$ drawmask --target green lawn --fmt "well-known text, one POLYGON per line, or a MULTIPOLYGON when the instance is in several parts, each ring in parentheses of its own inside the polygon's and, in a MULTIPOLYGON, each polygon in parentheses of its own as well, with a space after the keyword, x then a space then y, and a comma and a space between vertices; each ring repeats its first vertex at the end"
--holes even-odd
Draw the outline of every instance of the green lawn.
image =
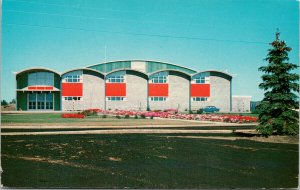
POLYGON ((186 124, 188 121, 172 120, 167 120, 145 119, 140 119, 142 118, 135 119, 132 117, 127 119, 123 118, 126 116, 121 116, 121 119, 119 119, 114 116, 107 116, 107 118, 103 118, 100 116, 95 115, 86 117, 84 119, 72 118, 61 118, 61 113, 31 113, 27 114, 1 114, 1 123, 8 125, 12 124, 23 125, 21 124, 28 125, 83 125, 81 124, 88 125, 102 125, 109 126, 124 125, 128 126, 133 125, 163 125, 176 124, 174 125, 181 124, 186 124))
MULTIPOLYGON (((71 118, 61 118, 61 113, 36 113, 32 114, 1 114, 1 122, 4 123, 63 123, 74 122, 78 122, 95 121, 100 119, 102 117, 98 116, 90 116, 83 119, 71 118)), ((117 120, 114 118, 107 118, 104 120, 105 119, 101 120, 104 122, 106 121, 108 122, 112 120, 117 120)))
POLYGON ((167 138, 163 135, 132 135, 126 135, 68 135, 34 136, 2 136, 2 182, 5 187, 46 187, 51 188, 60 187, 73 188, 77 187, 120 188, 231 188, 237 187, 244 188, 296 188, 298 184, 298 145, 266 143, 242 140, 235 141, 177 138, 167 138))

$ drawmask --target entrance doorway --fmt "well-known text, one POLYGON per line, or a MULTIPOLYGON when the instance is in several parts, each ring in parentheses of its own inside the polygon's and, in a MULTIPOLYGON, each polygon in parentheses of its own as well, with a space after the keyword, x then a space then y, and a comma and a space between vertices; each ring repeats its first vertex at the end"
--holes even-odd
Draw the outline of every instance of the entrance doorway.
POLYGON ((54 110, 54 97, 53 93, 49 92, 31 92, 29 93, 28 94, 28 110, 54 110))

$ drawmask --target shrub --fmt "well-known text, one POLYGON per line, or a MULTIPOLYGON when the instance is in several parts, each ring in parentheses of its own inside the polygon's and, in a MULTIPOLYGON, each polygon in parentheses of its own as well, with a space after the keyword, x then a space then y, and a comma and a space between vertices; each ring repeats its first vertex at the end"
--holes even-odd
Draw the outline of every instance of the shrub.
POLYGON ((150 119, 153 119, 155 117, 151 116, 150 119))
POLYGON ((202 109, 198 109, 196 113, 198 114, 202 114, 203 113, 203 109, 201 108, 202 109))
POLYGON ((140 116, 143 120, 144 119, 146 118, 145 114, 141 114, 140 116))
POLYGON ((88 116, 97 115, 97 112, 93 110, 85 110, 80 113, 81 114, 85 115, 83 116, 88 116))
POLYGON ((117 115, 116 116, 117 119, 121 119, 121 116, 117 115))
POLYGON ((190 114, 193 114, 193 111, 191 110, 190 109, 188 113, 190 114))
POLYGON ((138 116, 136 115, 135 114, 134 119, 138 119, 138 116))
POLYGON ((127 119, 131 118, 130 117, 127 113, 124 118, 127 119))
POLYGON ((107 115, 103 114, 105 115, 102 115, 102 118, 107 118, 107 115))

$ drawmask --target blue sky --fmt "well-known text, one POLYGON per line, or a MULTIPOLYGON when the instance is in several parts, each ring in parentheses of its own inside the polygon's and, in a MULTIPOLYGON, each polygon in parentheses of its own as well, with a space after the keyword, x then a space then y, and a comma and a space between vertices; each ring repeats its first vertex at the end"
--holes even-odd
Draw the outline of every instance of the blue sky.
POLYGON ((264 60, 270 47, 268 43, 274 40, 276 28, 280 29, 282 39, 293 49, 289 55, 291 63, 299 64, 298 50, 299 44, 299 21, 298 2, 294 0, 176 0, 22 0, 3 0, 2 5, 2 74, 1 85, 2 99, 10 100, 15 97, 15 79, 13 73, 29 67, 46 67, 61 72, 71 69, 87 66, 105 61, 105 45, 107 48, 106 61, 138 59, 163 61, 181 65, 198 70, 206 70, 211 69, 225 71, 235 75, 233 79, 233 95, 251 95, 253 100, 261 100, 264 92, 257 87, 261 81, 260 77, 262 73, 258 72, 259 67, 267 64, 264 60))

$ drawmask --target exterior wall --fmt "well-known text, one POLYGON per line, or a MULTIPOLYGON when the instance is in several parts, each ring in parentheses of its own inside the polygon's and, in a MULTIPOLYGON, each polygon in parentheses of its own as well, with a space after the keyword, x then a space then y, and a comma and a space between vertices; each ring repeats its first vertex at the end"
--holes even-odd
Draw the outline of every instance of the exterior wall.
POLYGON ((121 101, 108 101, 106 97, 106 110, 110 109, 114 110, 116 109, 129 110, 141 110, 145 111, 147 108, 147 78, 142 76, 139 76, 139 73, 135 72, 131 73, 130 71, 126 71, 125 79, 126 85, 126 95, 125 100, 121 101))
POLYGON ((62 77, 62 110, 65 111, 71 111, 76 110, 76 111, 80 110, 84 110, 84 104, 82 96, 83 92, 83 88, 80 89, 80 93, 79 95, 78 89, 71 90, 71 87, 77 85, 83 85, 84 87, 83 80, 83 71, 81 70, 75 70, 77 71, 73 71, 63 74, 62 77), (73 76, 76 75, 80 75, 81 77, 80 82, 73 83, 69 82, 71 83, 65 81, 64 78, 68 76, 73 76), (65 94, 66 96, 75 97, 79 97, 82 99, 78 100, 65 100, 65 94), (67 87, 68 86, 70 87, 67 87), (68 88, 65 88, 66 87, 68 88), (66 92, 67 91, 69 92, 66 92))
POLYGON ((54 110, 56 111, 60 111, 61 109, 61 93, 59 92, 53 92, 54 94, 54 110))
POLYGON ((60 75, 59 75, 55 73, 54 74, 54 87, 58 89, 61 89, 61 79, 60 75))
POLYGON ((18 93, 17 91, 17 105, 16 109, 19 110, 27 110, 27 92, 23 92, 19 91, 18 93))
POLYGON ((196 110, 208 106, 215 106, 220 109, 220 112, 230 112, 230 105, 231 89, 230 91, 231 85, 230 86, 231 80, 231 78, 226 77, 214 73, 210 73, 209 79, 210 87, 210 96, 207 101, 193 101, 191 98, 191 108, 192 110, 196 110))
POLYGON ((153 101, 149 100, 149 108, 152 110, 176 109, 180 111, 184 111, 189 109, 189 90, 190 80, 185 76, 180 73, 169 71, 168 74, 168 78, 167 80, 169 91, 166 101, 153 101))
MULTIPOLYGON (((28 96, 29 92, 34 92, 38 93, 40 92, 45 93, 49 93, 50 92, 54 94, 54 99, 53 110, 61 110, 60 101, 61 93, 60 95, 60 91, 56 91, 60 89, 60 75, 50 70, 40 68, 36 68, 34 69, 30 69, 17 74, 16 77, 16 85, 17 89, 15 90, 19 90, 21 91, 17 91, 16 95, 17 105, 16 109, 19 110, 28 110, 28 104, 29 106, 28 100, 28 96), (32 78, 35 74, 40 72, 45 73, 51 73, 47 75, 48 80, 43 77, 32 78), (53 80, 49 80, 49 76, 52 76, 53 80)), ((44 108, 45 109, 35 109, 38 111, 49 110, 51 110, 46 108, 46 103, 45 101, 44 108)))
POLYGON ((84 71, 83 74, 83 109, 91 109, 93 108, 104 109, 104 80, 103 76, 98 75, 93 73, 84 71))
POLYGON ((235 112, 250 112, 250 106, 251 96, 232 96, 232 111, 235 112))
POLYGON ((17 89, 21 89, 27 87, 28 85, 28 72, 23 72, 25 73, 21 73, 16 76, 17 88, 17 89))

